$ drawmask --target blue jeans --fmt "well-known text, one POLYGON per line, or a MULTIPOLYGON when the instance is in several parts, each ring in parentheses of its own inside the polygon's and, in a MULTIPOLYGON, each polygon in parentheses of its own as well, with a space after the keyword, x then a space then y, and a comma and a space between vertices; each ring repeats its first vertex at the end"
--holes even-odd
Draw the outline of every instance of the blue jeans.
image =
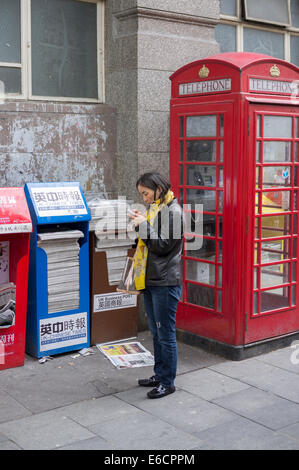
POLYGON ((177 368, 177 353, 176 330, 176 313, 177 305, 181 295, 182 286, 147 286, 144 292, 144 297, 145 307, 149 328, 153 336, 154 354, 155 361, 154 370, 156 376, 164 386, 173 386, 177 368))

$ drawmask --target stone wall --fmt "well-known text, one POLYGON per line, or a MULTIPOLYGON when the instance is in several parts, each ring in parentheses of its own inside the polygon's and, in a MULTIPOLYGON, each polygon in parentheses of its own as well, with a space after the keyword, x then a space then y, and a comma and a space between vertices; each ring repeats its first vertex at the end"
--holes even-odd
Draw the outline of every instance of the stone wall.
POLYGON ((117 140, 117 171, 120 193, 131 198, 136 198, 135 183, 137 176, 146 171, 156 170, 168 176, 169 169, 169 125, 170 75, 180 67, 187 63, 220 52, 214 37, 214 28, 219 18, 219 0, 113 0, 106 3, 105 14, 105 57, 106 103, 116 106, 118 135, 117 140))

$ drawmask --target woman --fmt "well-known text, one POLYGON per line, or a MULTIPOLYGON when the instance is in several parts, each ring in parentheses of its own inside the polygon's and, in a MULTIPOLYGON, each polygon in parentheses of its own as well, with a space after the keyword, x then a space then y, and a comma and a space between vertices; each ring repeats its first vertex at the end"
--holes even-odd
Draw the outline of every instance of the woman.
POLYGON ((181 255, 183 243, 183 217, 182 210, 170 189, 170 184, 167 179, 157 173, 146 173, 139 177, 136 186, 144 201, 149 207, 145 215, 135 210, 131 216, 138 234, 138 243, 135 258, 135 284, 137 289, 143 291, 148 324, 153 337, 155 363, 154 368, 155 375, 147 379, 138 380, 139 386, 154 387, 147 395, 151 398, 160 398, 175 392, 174 380, 176 376, 177 360, 176 328, 175 328, 177 304, 180 298, 182 289, 181 260, 181 255))

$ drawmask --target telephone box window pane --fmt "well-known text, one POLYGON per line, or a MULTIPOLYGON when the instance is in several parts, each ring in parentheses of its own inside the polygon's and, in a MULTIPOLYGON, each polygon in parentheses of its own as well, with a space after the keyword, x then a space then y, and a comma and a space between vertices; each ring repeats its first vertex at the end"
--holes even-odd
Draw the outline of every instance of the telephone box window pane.
POLYGON ((223 168, 221 167, 219 167, 219 186, 222 187, 223 187, 223 168))
POLYGON ((0 62, 8 62, 21 63, 21 33, 20 26, 21 22, 20 17, 20 0, 1 0, 0 30, 0 62))
POLYGON ((256 314, 258 313, 258 293, 255 293, 253 299, 253 313, 256 314))
POLYGON ((16 93, 20 94, 21 92, 21 69, 19 68, 7 67, 0 67, 0 79, 4 84, 4 93, 16 93))
POLYGON ((294 238, 293 241, 293 251, 292 256, 293 258, 297 258, 297 238, 294 238))
POLYGON ((294 285, 292 288, 292 306, 296 305, 296 288, 294 285))
POLYGON ((220 287, 222 286, 222 266, 218 266, 218 275, 217 286, 220 287))
POLYGON ((189 260, 186 260, 186 280, 196 281, 205 284, 215 285, 215 265, 207 263, 189 260))
POLYGON ((273 166, 263 167, 263 188, 280 187, 289 187, 291 184, 291 167, 273 166))
POLYGON ((269 0, 265 1, 257 0, 245 0, 245 16, 247 20, 251 20, 269 23, 274 23, 284 25, 290 25, 290 18, 288 4, 288 0, 269 0))
POLYGON ((219 135, 220 137, 224 137, 224 116, 225 115, 221 114, 219 116, 219 135))
POLYGON ((220 191, 218 193, 218 211, 221 212, 223 211, 223 193, 224 192, 220 191))
POLYGON ((187 117, 186 132, 187 137, 214 137, 217 135, 216 128, 216 115, 208 115, 206 116, 191 116, 187 117))
POLYGON ((259 217, 255 217, 255 238, 259 238, 259 231, 260 219, 259 217))
POLYGON ((180 117, 180 134, 179 132, 180 137, 183 137, 184 135, 184 117, 180 117))
POLYGON ((284 59, 284 35, 266 31, 250 28, 244 28, 243 34, 244 50, 246 52, 251 52, 260 53, 283 59, 284 59))
POLYGON ((261 150, 259 149, 261 149, 261 145, 259 141, 257 141, 256 144, 256 161, 259 162, 260 162, 260 154, 261 150))
MULTIPOLYGON (((215 261, 216 248, 215 241, 216 240, 207 239, 203 239, 202 242, 202 246, 200 249, 196 250, 192 250, 188 255, 194 257, 194 258, 205 259, 211 261, 215 261)), ((200 279, 194 279, 197 281, 202 282, 200 279)))
POLYGON ((299 145, 297 141, 295 144, 295 161, 297 162, 299 159, 299 145))
POLYGON ((190 165, 187 165, 187 185, 196 186, 216 186, 216 166, 190 165))
POLYGON ((222 242, 219 242, 218 245, 218 262, 222 262, 222 242))
POLYGON ((299 36, 291 35, 290 40, 291 58, 291 62, 296 65, 299 66, 299 36))
POLYGON ((220 0, 220 13, 224 15, 235 16, 236 16, 236 0, 220 0))
POLYGON ((184 142, 181 141, 180 144, 180 150, 179 157, 179 161, 183 161, 184 149, 184 142))
POLYGON ((258 289, 259 288, 258 277, 258 268, 254 268, 254 289, 258 289))
POLYGON ((31 0, 32 67, 32 95, 39 96, 75 97, 88 98, 98 98, 97 69, 97 8, 96 4, 66 0, 31 0))
POLYGON ((215 294, 214 289, 209 287, 192 284, 187 283, 187 294, 186 298, 187 302, 207 308, 214 309, 215 307, 215 294))
POLYGON ((283 236, 290 235, 291 225, 291 215, 272 215, 274 216, 262 217, 262 238, 266 238, 279 237, 283 236))
POLYGON ((261 116, 259 115, 258 114, 256 124, 257 128, 256 131, 257 137, 261 137, 261 116))
POLYGON ((181 165, 179 166, 180 180, 180 185, 183 185, 183 165, 181 165))
POLYGON ((299 28, 299 5, 298 0, 291 0, 291 23, 293 27, 299 28))
POLYGON ((222 140, 220 140, 219 143, 219 162, 223 162, 223 154, 224 144, 222 140))
POLYGON ((293 264, 292 269, 292 281, 296 281, 297 279, 296 273, 297 269, 297 265, 295 261, 294 263, 293 261, 292 266, 293 264))
POLYGON ((290 258, 290 239, 282 239, 280 240, 273 240, 266 242, 261 242, 261 263, 263 264, 268 263, 285 260, 290 258))
POLYGON ((264 138, 274 137, 275 138, 292 138, 292 116, 278 116, 264 115, 264 138))
POLYGON ((259 188, 260 188, 261 182, 260 176, 261 172, 261 168, 260 167, 256 167, 256 187, 259 188))
POLYGON ((220 237, 221 239, 222 235, 222 216, 220 217, 218 217, 218 237, 220 237))
POLYGON ((262 212, 263 214, 267 213, 271 213, 283 211, 290 211, 290 191, 270 191, 263 194, 262 203, 262 212))
POLYGON ((195 141, 187 141, 187 161, 198 162, 216 162, 216 141, 212 140, 197 140, 195 141))
POLYGON ((179 201, 181 206, 183 206, 183 189, 180 189, 179 192, 179 201))
POLYGON ((222 53, 227 52, 236 51, 236 27, 234 26, 222 24, 218 24, 215 29, 215 38, 220 47, 220 52, 222 53))
POLYGON ((265 267, 261 268, 261 288, 269 287, 273 287, 279 285, 290 282, 289 267, 289 262, 284 264, 279 264, 265 267))
POLYGON ((214 237, 216 236, 216 216, 214 216, 210 214, 203 214, 203 235, 214 237))
MULTIPOLYGON (((186 226, 186 232, 191 232, 199 235, 203 235, 202 231, 203 229, 203 214, 201 213, 195 213, 189 212, 185 214, 186 226)), ((201 241, 203 240, 197 238, 197 242, 201 241)))
POLYGON ((203 206, 203 210, 209 212, 215 212, 216 210, 216 193, 215 191, 203 190, 191 189, 187 189, 186 192, 187 203, 190 204, 202 204, 203 206))
POLYGON ((298 138, 299 136, 299 118, 296 118, 295 121, 295 138, 298 138))
POLYGON ((263 163, 272 162, 291 162, 291 155, 292 146, 291 142, 275 141, 264 141, 263 148, 263 163))
POLYGON ((260 294, 261 308, 261 312, 271 311, 289 306, 289 300, 288 296, 289 288, 280 288, 278 289, 274 289, 266 291, 262 291, 260 294))

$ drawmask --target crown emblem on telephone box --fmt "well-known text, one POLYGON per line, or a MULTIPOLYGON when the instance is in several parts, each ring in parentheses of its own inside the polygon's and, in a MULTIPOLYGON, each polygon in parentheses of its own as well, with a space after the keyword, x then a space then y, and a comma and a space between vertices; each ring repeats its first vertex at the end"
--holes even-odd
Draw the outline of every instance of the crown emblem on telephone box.
POLYGON ((270 75, 273 77, 279 77, 280 75, 280 70, 276 64, 274 64, 270 69, 270 75))
POLYGON ((204 64, 201 69, 199 71, 199 77, 202 78, 207 78, 209 75, 210 71, 204 64))

